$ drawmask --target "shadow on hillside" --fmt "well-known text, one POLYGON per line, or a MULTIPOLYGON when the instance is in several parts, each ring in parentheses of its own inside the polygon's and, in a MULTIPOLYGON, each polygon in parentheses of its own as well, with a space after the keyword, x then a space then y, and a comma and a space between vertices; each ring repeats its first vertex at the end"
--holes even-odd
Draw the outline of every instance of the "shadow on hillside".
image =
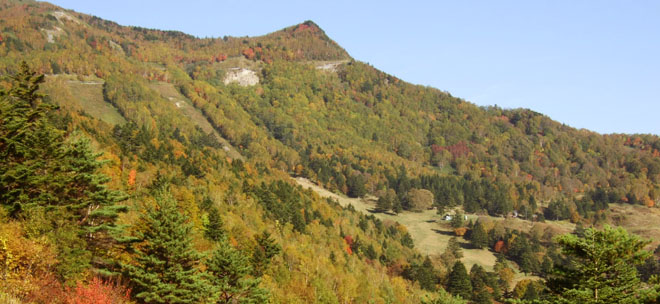
POLYGON ((477 249, 477 248, 473 246, 469 243, 465 243, 459 242, 459 246, 463 249, 470 250, 477 249))
POLYGON ((450 236, 455 236, 455 234, 453 232, 449 231, 445 231, 437 229, 433 229, 431 230, 439 234, 450 236))
POLYGON ((397 214, 390 211, 379 211, 373 208, 365 210, 371 214, 380 213, 392 216, 396 216, 397 214))

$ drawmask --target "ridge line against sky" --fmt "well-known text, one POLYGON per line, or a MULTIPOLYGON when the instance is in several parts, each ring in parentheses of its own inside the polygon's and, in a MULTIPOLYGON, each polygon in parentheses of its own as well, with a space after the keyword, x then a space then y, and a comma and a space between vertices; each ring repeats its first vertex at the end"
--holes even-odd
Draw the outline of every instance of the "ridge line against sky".
POLYGON ((54 0, 49 3, 116 22, 120 24, 167 30, 175 30, 200 37, 259 36, 308 20, 314 21, 355 59, 369 63, 378 69, 412 83, 432 86, 479 105, 497 105, 504 108, 529 108, 570 126, 592 130, 601 133, 647 133, 660 134, 660 124, 657 120, 660 104, 660 2, 648 1, 427 1, 407 1, 403 4, 384 1, 336 1, 325 3, 314 1, 254 1, 247 5, 241 1, 128 1, 122 0, 106 1, 54 0))

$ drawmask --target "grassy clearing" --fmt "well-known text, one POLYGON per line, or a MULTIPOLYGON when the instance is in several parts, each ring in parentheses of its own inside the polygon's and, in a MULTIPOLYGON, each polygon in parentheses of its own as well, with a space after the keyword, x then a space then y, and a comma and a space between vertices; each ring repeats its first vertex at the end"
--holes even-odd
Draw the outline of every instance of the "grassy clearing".
POLYGON ((243 159, 242 155, 224 138, 212 126, 201 112, 193 106, 191 102, 178 91, 172 84, 163 82, 150 83, 150 88, 160 93, 161 96, 175 104, 178 109, 195 124, 201 128, 205 132, 214 134, 229 156, 234 159, 243 159))
MULTIPOLYGON (((442 220, 442 216, 437 214, 435 210, 428 210, 419 213, 409 212, 403 212, 397 215, 374 212, 375 204, 375 197, 369 197, 362 199, 351 198, 331 192, 326 189, 315 184, 307 179, 298 177, 295 181, 305 188, 310 188, 323 197, 327 197, 337 200, 341 206, 352 205, 358 211, 368 214, 372 214, 382 220, 389 220, 398 222, 406 227, 414 240, 416 248, 425 255, 440 255, 445 249, 450 238, 454 235, 453 230, 447 221, 442 220)), ((548 221, 544 223, 532 222, 516 218, 493 217, 486 215, 477 215, 469 214, 467 220, 490 222, 502 222, 506 228, 536 233, 549 233, 553 235, 568 233, 574 231, 575 225, 567 221, 548 221)), ((476 249, 470 248, 469 243, 461 237, 457 239, 463 246, 463 256, 462 261, 468 270, 475 264, 479 264, 488 271, 492 271, 496 260, 495 254, 487 249, 476 249)), ((524 279, 541 280, 538 276, 527 275, 517 271, 510 287, 514 287, 518 282, 524 279)), ((631 212, 643 212, 629 206, 622 206, 631 212)), ((656 209, 657 218, 648 221, 660 221, 660 210, 656 209)), ((648 228, 648 230, 660 234, 660 229, 654 229, 648 228)))
POLYGON ((640 236, 645 239, 651 240, 651 244, 646 249, 653 251, 660 243, 660 226, 657 224, 660 223, 660 209, 656 208, 651 208, 639 205, 619 204, 610 204, 610 210, 609 221, 612 225, 621 226, 630 232, 640 236))
MULTIPOLYGON (((348 198, 344 196, 333 193, 319 186, 304 178, 296 178, 297 183, 306 188, 310 188, 323 197, 329 197, 337 200, 341 206, 346 206, 350 204, 358 211, 368 214, 373 214, 378 218, 382 220, 389 220, 398 222, 406 227, 414 240, 416 248, 421 252, 428 255, 436 255, 440 254, 444 251, 448 241, 453 235, 453 229, 446 223, 442 219, 441 215, 436 214, 436 210, 428 210, 419 213, 409 212, 403 212, 397 215, 382 213, 374 213, 373 211, 375 204, 374 198, 360 199, 348 198)), ((466 245, 463 250, 464 256, 462 260, 469 270, 474 264, 478 264, 491 271, 495 263, 496 259, 493 253, 486 249, 470 249, 465 240, 458 238, 459 242, 466 245)), ((476 219, 476 216, 470 214, 469 218, 476 219)))
MULTIPOLYGON (((55 75, 47 77, 46 87, 51 86, 61 86, 57 89, 69 91, 65 95, 69 100, 57 102, 60 103, 66 103, 83 111, 87 114, 103 121, 111 125, 124 124, 126 121, 114 106, 103 99, 103 79, 92 76, 87 76, 80 78, 75 75, 55 75)), ((50 96, 61 96, 61 94, 53 94, 50 96)))

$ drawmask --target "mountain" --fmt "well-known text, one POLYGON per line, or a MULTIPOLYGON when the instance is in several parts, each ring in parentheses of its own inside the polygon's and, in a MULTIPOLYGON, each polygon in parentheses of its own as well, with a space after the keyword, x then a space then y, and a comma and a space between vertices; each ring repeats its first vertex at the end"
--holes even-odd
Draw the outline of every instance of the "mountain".
MULTIPOLYGON (((128 278, 134 301, 149 303, 149 294, 127 270, 139 266, 138 252, 148 247, 145 235, 151 219, 144 214, 167 208, 172 200, 190 225, 191 247, 209 257, 217 249, 236 265, 250 264, 240 287, 258 286, 269 291, 273 302, 419 302, 423 299, 456 302, 440 287, 447 287, 459 253, 443 249, 449 244, 425 244, 418 228, 397 223, 429 215, 428 225, 435 225, 436 217, 466 212, 475 223, 456 223, 456 230, 437 223, 437 235, 465 233, 466 256, 491 257, 492 263, 473 261, 472 282, 484 281, 474 296, 501 300, 516 283, 502 279, 501 269, 518 272, 524 290, 528 290, 528 273, 546 277, 553 265, 564 262, 551 238, 576 226, 629 223, 626 212, 657 214, 655 206, 660 202, 660 138, 653 135, 601 134, 569 127, 531 110, 480 107, 438 89, 410 84, 352 58, 312 20, 259 37, 197 38, 184 33, 124 26, 42 2, 1 0, 0 9, 0 70, 3 75, 20 75, 22 60, 36 73, 47 75, 39 90, 45 104, 58 106, 58 110, 44 111, 44 123, 60 136, 64 152, 77 137, 91 139, 90 150, 101 152, 105 165, 94 172, 110 177, 104 185, 127 196, 115 203, 130 210, 107 222, 128 226, 117 239, 100 245, 78 230, 76 221, 58 223, 51 207, 54 200, 30 194, 5 197, 0 240, 9 240, 11 254, 36 264, 34 252, 51 257, 32 277, 46 277, 71 286, 95 276, 128 278), (291 176, 334 192, 333 197, 365 198, 337 202, 297 185, 291 176), (14 200, 34 199, 42 209, 16 208, 14 200), (515 222, 498 219, 515 216, 515 222)), ((43 300, 44 281, 17 278, 0 289, 1 293, 27 302, 43 300)), ((17 96, 17 81, 5 76, 0 82, 7 96, 17 96)), ((657 227, 636 227, 634 232, 660 243, 657 227)), ((54 155, 47 165, 69 164, 73 159, 54 155)), ((60 179, 60 170, 36 170, 60 179)), ((25 178, 48 194, 48 183, 36 182, 25 178)), ((23 164, 25 157, 20 155, 5 165, 23 164)), ((199 271, 219 265, 200 261, 199 271)), ((18 188, 1 188, 8 195, 18 188)), ((75 199, 88 194, 72 193, 75 199)))

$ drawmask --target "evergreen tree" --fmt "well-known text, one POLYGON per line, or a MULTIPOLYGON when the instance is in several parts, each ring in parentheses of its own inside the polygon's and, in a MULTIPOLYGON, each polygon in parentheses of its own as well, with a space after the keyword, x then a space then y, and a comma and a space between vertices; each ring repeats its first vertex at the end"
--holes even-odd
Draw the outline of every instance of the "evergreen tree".
POLYGON ((465 217, 461 214, 455 214, 452 218, 450 223, 452 228, 459 228, 463 226, 464 225, 464 221, 463 217, 465 217))
POLYGON ((254 268, 254 276, 261 276, 268 266, 273 258, 281 252, 281 247, 271 236, 268 232, 264 230, 262 234, 256 236, 256 241, 257 243, 253 253, 251 261, 254 268))
POLYGON ((534 253, 530 250, 526 250, 528 251, 524 251, 520 258, 520 267, 521 269, 525 274, 530 273, 538 273, 540 269, 539 270, 540 266, 538 260, 534 253))
POLYGON ((212 206, 209 210, 208 215, 208 223, 205 225, 204 236, 206 239, 217 242, 222 240, 225 238, 225 234, 223 226, 223 222, 220 213, 216 207, 212 206))
POLYGON ((474 264, 470 272, 470 280, 472 284, 473 288, 472 300, 476 303, 492 303, 492 297, 488 289, 487 281, 488 281, 487 275, 485 271, 482 267, 477 264, 474 264))
POLYGON ((429 257, 427 256, 422 264, 415 262, 413 263, 404 270, 403 275, 406 278, 412 281, 417 281, 420 285, 420 287, 426 290, 432 291, 436 291, 437 276, 436 278, 434 267, 429 257))
POLYGON ((448 242, 447 249, 456 259, 459 259, 463 257, 463 254, 462 249, 456 237, 452 236, 448 242))
POLYGON ((376 211, 381 212, 385 212, 391 209, 392 205, 392 203, 384 196, 380 197, 379 196, 376 206, 376 211))
POLYGON ((434 267, 429 257, 427 256, 418 272, 417 278, 420 283, 420 287, 424 289, 432 291, 436 290, 436 280, 437 282, 436 276, 434 272, 434 267))
POLYGON ((585 229, 583 238, 572 234, 563 235, 557 238, 557 242, 561 247, 564 254, 568 256, 570 262, 568 266, 556 265, 554 273, 549 281, 548 286, 553 293, 558 296, 558 301, 574 303, 632 303, 643 302, 643 291, 640 287, 640 279, 634 266, 642 263, 651 255, 643 249, 649 242, 627 233, 623 228, 612 228, 606 225, 602 231, 591 228, 585 229))
POLYGON ((408 232, 407 232, 402 235, 401 240, 400 240, 402 245, 407 247, 410 248, 414 248, 414 242, 411 236, 408 232))
POLYGON ((159 192, 157 196, 156 206, 147 206, 147 212, 141 217, 136 236, 138 243, 135 249, 137 253, 131 264, 122 264, 133 288, 133 296, 143 303, 196 303, 207 296, 210 287, 203 273, 198 268, 202 256, 192 246, 192 227, 187 218, 177 208, 176 203, 168 193, 159 192))
POLYGON ((463 253, 459 243, 458 242, 456 237, 452 237, 448 242, 447 246, 441 256, 442 261, 446 268, 452 267, 456 261, 463 257, 463 253))
POLYGON ((448 279, 447 287, 447 291, 454 295, 458 295, 465 299, 472 299, 472 285, 466 269, 464 265, 461 261, 457 261, 454 265, 448 279))
POLYGON ((98 160, 99 154, 93 152, 87 139, 66 137, 48 118, 55 106, 43 101, 44 95, 38 93, 39 86, 44 80, 44 76, 33 73, 24 61, 13 78, 11 89, 0 96, 0 204, 15 218, 29 218, 33 222, 37 213, 44 219, 41 224, 51 227, 42 229, 54 237, 59 253, 61 275, 66 278, 72 270, 91 263, 98 265, 107 264, 106 256, 108 250, 122 230, 115 222, 119 214, 128 208, 117 204, 126 197, 121 192, 109 190, 105 185, 110 179, 98 172, 105 163, 98 160), (66 244, 77 244, 69 249, 66 244))
POLYGON ((358 173, 353 173, 355 174, 351 174, 347 177, 346 184, 348 188, 348 196, 356 198, 357 197, 363 197, 367 192, 365 184, 366 184, 366 178, 362 174, 358 173))
POLYGON ((523 299, 527 301, 532 301, 537 300, 539 296, 538 293, 537 289, 535 285, 537 285, 536 284, 532 282, 527 285, 523 299))
POLYGON ((549 258, 547 254, 546 254, 543 259, 543 261, 541 265, 541 273, 545 276, 549 275, 551 272, 553 268, 553 263, 551 259, 549 258))
POLYGON ((403 209, 403 207, 401 204, 400 200, 397 197, 392 203, 392 210, 395 214, 399 214, 403 209))
POLYGON ((222 241, 218 245, 207 264, 207 268, 210 278, 210 282, 213 286, 212 291, 212 298, 214 303, 267 303, 269 298, 267 290, 259 288, 260 279, 249 276, 253 271, 247 257, 240 252, 229 245, 227 241, 222 241))
POLYGON ((477 221, 473 228, 471 232, 471 244, 476 248, 481 249, 488 245, 488 235, 484 229, 483 226, 480 221, 477 221))

